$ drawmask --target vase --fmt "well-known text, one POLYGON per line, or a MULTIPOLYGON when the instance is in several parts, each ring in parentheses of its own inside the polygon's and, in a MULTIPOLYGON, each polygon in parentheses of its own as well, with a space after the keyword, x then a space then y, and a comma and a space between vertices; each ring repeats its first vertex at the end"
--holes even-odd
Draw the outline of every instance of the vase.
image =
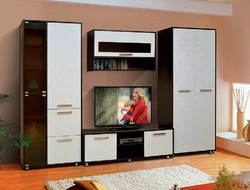
POLYGON ((31 126, 28 130, 26 134, 27 134, 28 137, 32 140, 36 140, 40 138, 40 133, 38 128, 37 127, 36 122, 32 122, 31 125, 31 126))
POLYGON ((35 78, 33 78, 29 83, 28 85, 29 89, 35 91, 39 88, 39 84, 35 78))
POLYGON ((250 120, 247 120, 248 123, 247 124, 243 129, 242 134, 243 138, 247 141, 250 141, 250 120))
POLYGON ((237 139, 241 139, 243 138, 242 133, 243 129, 245 125, 245 113, 243 112, 237 112, 237 139))

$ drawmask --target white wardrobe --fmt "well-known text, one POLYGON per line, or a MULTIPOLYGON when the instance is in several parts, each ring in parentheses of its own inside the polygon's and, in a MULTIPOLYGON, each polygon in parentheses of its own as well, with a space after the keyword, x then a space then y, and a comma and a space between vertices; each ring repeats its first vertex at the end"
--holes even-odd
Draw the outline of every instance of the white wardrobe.
POLYGON ((181 153, 204 151, 211 151, 215 150, 216 126, 216 31, 212 29, 178 28, 171 28, 164 30, 158 32, 159 45, 159 66, 158 70, 159 74, 159 113, 159 125, 172 125, 174 129, 174 154, 181 153))

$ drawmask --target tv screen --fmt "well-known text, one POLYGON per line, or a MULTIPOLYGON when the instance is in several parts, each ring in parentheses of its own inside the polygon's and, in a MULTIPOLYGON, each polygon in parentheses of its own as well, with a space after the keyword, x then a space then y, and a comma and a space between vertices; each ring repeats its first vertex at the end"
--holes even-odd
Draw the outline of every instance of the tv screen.
POLYGON ((151 124, 151 120, 152 116, 151 114, 152 106, 152 91, 151 86, 105 86, 94 86, 94 119, 95 127, 100 127, 123 128, 137 128, 142 126, 151 124))

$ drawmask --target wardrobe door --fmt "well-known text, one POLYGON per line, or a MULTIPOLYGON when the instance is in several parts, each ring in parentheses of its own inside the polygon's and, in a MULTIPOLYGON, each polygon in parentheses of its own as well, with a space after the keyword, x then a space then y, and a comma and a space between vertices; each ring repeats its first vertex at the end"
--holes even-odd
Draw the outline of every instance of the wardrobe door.
POLYGON ((211 150, 215 149, 215 133, 216 135, 215 126, 215 115, 216 111, 215 100, 215 77, 216 70, 215 65, 215 46, 216 48, 215 39, 215 30, 195 30, 195 91, 195 145, 197 151, 207 150, 211 150))
POLYGON ((48 116, 48 164, 79 162, 81 161, 81 148, 80 144, 81 134, 81 24, 77 23, 63 23, 49 22, 47 36, 48 46, 47 56, 48 54, 48 86, 47 90, 48 108, 47 112, 48 116), (64 155, 65 153, 72 152, 71 156, 60 157, 60 155, 64 155))
POLYGON ((48 109, 55 109, 63 107, 74 108, 81 108, 81 25, 77 23, 52 23, 48 23, 48 109))
POLYGON ((174 114, 173 112, 174 142, 174 152, 176 153, 189 152, 195 150, 195 144, 194 137, 195 139, 194 102, 194 84, 195 86, 194 77, 194 30, 186 29, 174 29, 173 36, 173 99, 173 106, 174 114))

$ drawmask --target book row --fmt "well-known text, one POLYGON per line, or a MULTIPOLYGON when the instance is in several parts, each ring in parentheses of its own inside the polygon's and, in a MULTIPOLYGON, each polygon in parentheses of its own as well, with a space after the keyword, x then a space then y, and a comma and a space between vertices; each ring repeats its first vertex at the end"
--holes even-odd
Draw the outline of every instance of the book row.
POLYGON ((113 59, 107 58, 109 59, 100 58, 96 58, 95 60, 94 69, 97 70, 128 70, 129 66, 129 64, 127 59, 113 59))

